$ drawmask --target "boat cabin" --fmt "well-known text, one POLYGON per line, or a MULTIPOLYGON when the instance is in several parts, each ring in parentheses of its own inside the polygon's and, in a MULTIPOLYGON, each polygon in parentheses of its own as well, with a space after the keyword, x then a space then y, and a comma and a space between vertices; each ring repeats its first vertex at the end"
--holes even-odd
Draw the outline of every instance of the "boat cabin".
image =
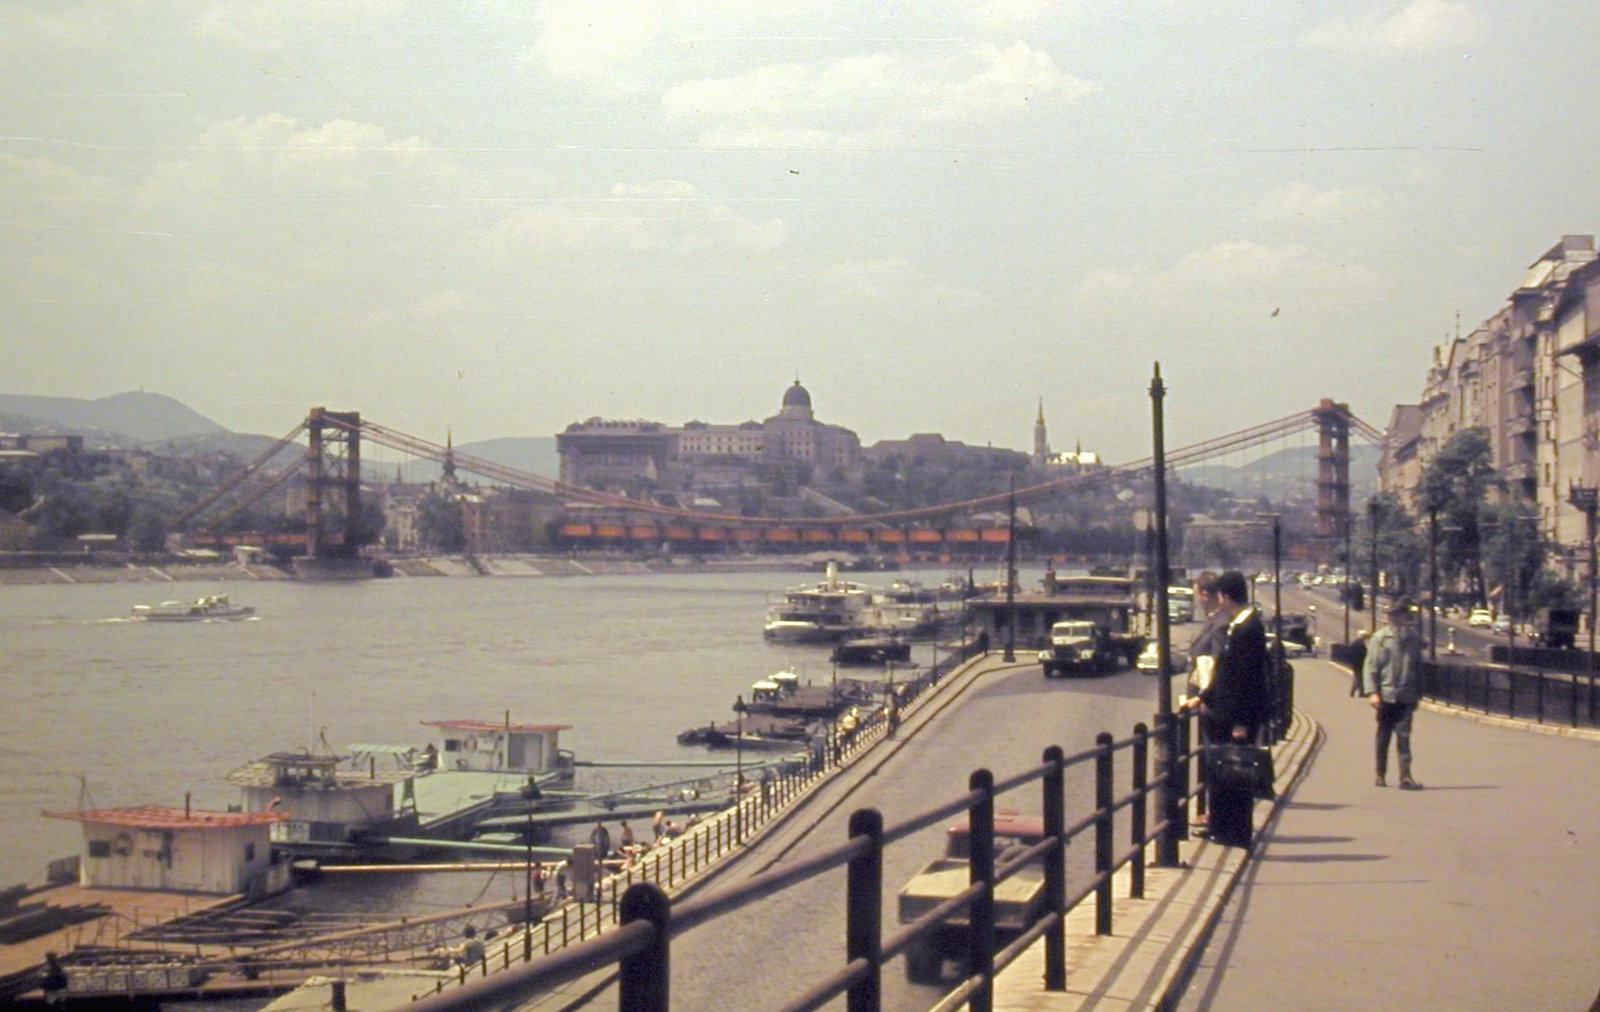
POLYGON ((221 895, 270 893, 289 884, 289 864, 274 864, 269 834, 272 826, 289 818, 282 812, 221 812, 148 806, 48 813, 49 817, 77 821, 83 826, 83 849, 79 867, 82 886, 175 891, 221 895))
POLYGON ((533 774, 555 770, 571 765, 571 757, 562 753, 558 746, 559 732, 571 729, 571 725, 543 724, 517 724, 467 720, 423 721, 423 724, 440 729, 442 741, 438 751, 437 766, 441 770, 515 771, 533 774))
POLYGON ((273 826, 273 840, 287 843, 344 842, 356 832, 396 818, 395 785, 411 780, 415 773, 409 769, 379 769, 375 756, 360 766, 341 769, 345 756, 282 752, 269 755, 229 773, 227 780, 241 789, 242 807, 245 813, 271 812, 284 813, 288 821, 273 826))

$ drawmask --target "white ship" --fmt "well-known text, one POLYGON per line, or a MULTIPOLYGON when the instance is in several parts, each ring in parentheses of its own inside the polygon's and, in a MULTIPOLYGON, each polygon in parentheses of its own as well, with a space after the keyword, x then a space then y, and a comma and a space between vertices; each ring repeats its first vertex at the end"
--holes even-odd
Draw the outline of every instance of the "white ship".
POLYGON ((227 620, 238 620, 254 616, 256 608, 249 606, 238 606, 231 604, 227 595, 210 595, 191 602, 167 601, 155 606, 139 605, 133 608, 134 617, 149 621, 170 622, 192 622, 218 619, 227 620))

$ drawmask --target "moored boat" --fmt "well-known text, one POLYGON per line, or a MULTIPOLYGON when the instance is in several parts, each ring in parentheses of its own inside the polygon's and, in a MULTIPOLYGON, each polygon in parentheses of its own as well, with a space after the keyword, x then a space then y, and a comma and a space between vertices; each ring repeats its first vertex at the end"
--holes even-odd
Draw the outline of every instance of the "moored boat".
POLYGON ((873 593, 866 585, 839 579, 836 563, 829 563, 824 580, 816 584, 794 587, 785 592, 782 599, 769 607, 764 632, 765 638, 788 642, 833 642, 861 633, 872 619, 873 593))

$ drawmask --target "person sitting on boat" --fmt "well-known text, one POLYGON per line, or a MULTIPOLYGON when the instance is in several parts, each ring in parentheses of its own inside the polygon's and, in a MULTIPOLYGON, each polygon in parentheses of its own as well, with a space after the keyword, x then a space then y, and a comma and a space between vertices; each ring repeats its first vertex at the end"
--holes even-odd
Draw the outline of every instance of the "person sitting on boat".
POLYGON ((659 842, 664 834, 665 822, 665 811, 656 811, 652 818, 652 828, 654 836, 656 842, 659 842))
POLYGON ((463 942, 460 954, 460 962, 462 966, 467 967, 477 966, 483 961, 485 952, 484 942, 476 937, 476 929, 470 924, 463 929, 463 942))
POLYGON ((431 771, 437 769, 439 764, 439 755, 437 747, 431 741, 423 751, 422 758, 422 771, 431 771))
POLYGON ((625 853, 637 843, 633 832, 628 822, 624 820, 620 822, 618 850, 625 853))

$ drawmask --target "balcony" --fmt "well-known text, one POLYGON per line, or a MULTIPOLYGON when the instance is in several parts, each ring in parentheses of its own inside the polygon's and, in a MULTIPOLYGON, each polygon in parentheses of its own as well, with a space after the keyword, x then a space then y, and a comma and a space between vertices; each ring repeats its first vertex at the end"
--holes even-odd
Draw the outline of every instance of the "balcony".
POLYGON ((1537 423, 1533 417, 1525 415, 1510 420, 1505 423, 1505 432, 1508 437, 1534 436, 1537 431, 1537 423))
POLYGON ((1528 369, 1524 369, 1518 371, 1512 375, 1507 388, 1511 390, 1531 389, 1534 385, 1534 379, 1532 370, 1528 369))
POLYGON ((1528 462, 1510 464, 1504 467, 1504 479, 1509 482, 1530 482, 1534 480, 1536 475, 1536 464, 1528 462))

